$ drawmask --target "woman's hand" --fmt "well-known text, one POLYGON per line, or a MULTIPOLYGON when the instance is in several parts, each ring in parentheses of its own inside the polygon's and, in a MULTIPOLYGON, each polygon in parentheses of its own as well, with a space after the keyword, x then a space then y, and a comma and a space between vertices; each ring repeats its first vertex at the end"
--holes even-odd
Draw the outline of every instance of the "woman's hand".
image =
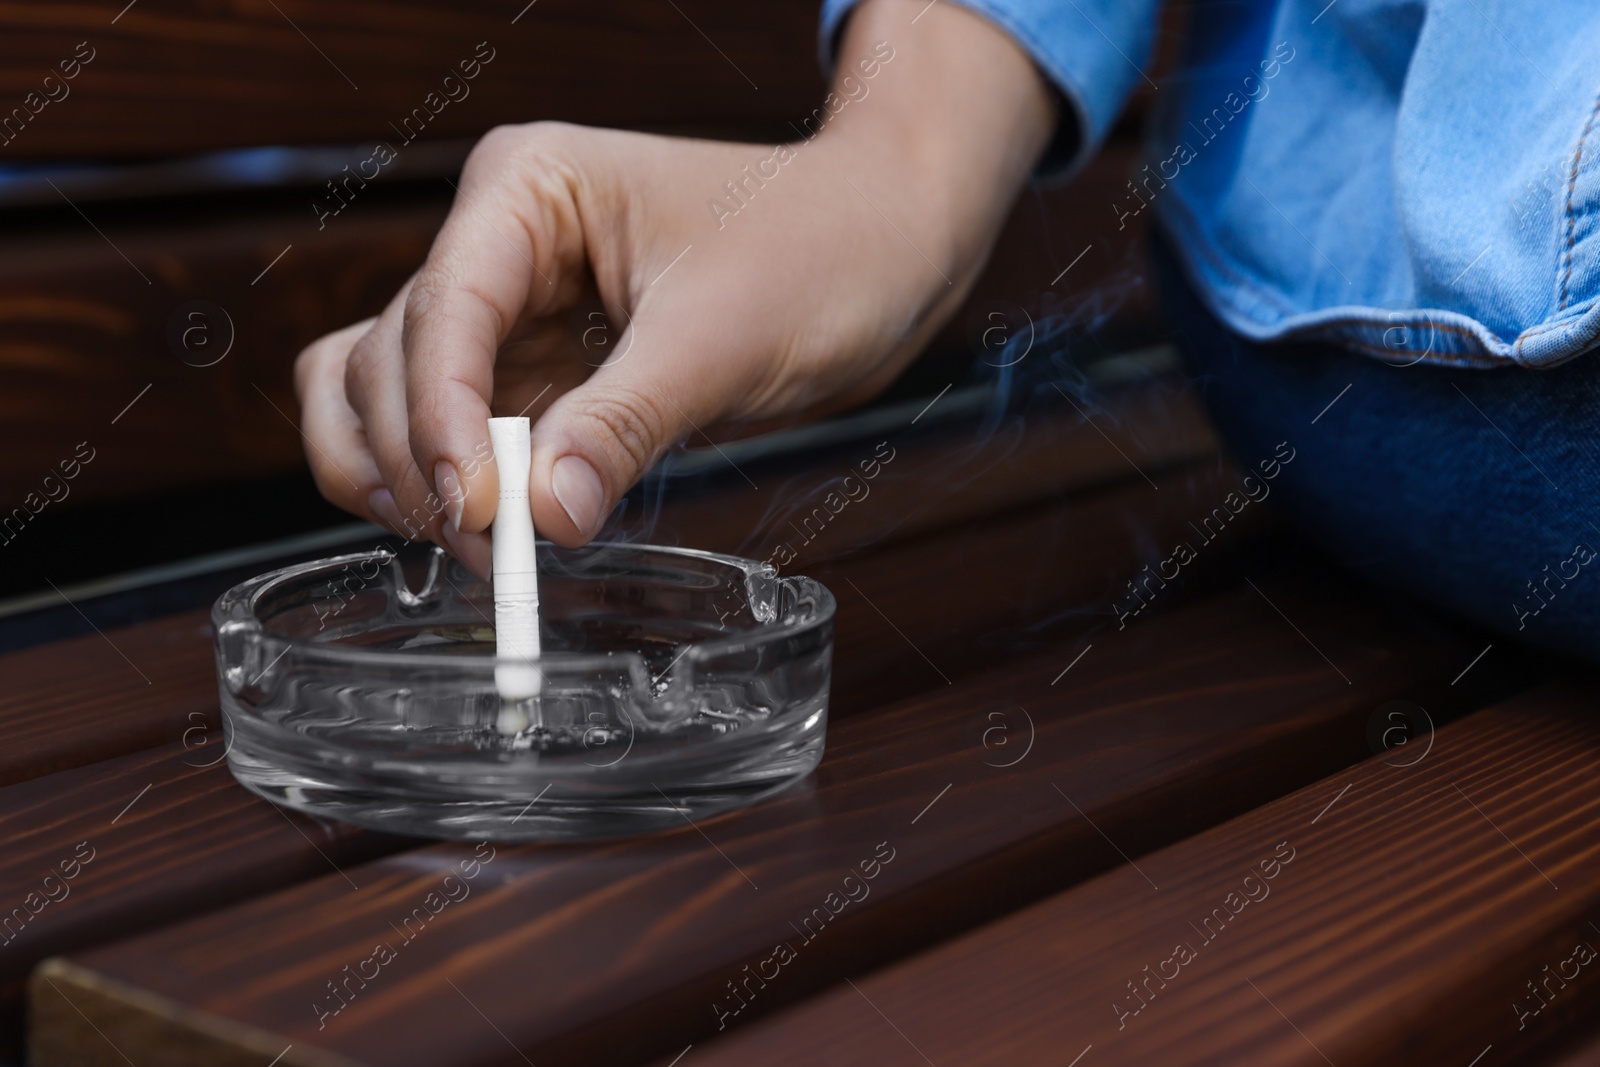
POLYGON ((485 422, 491 414, 535 416, 530 501, 537 530, 553 541, 573 546, 593 537, 618 499, 666 449, 696 430, 812 417, 853 405, 887 385, 958 302, 976 275, 1004 213, 1054 125, 1040 76, 1010 40, 978 17, 951 5, 926 10, 916 0, 868 0, 853 18, 841 49, 835 92, 799 141, 780 148, 687 140, 552 124, 498 128, 479 142, 463 171, 455 204, 423 266, 379 317, 327 336, 303 351, 295 369, 311 466, 322 493, 339 505, 411 537, 432 537, 482 573, 498 489, 485 422))

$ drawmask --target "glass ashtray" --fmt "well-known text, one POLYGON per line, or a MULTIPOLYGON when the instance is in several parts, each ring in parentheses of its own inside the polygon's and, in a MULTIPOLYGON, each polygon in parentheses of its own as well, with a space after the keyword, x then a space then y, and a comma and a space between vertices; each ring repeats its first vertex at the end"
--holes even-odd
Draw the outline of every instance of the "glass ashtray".
POLYGON ((767 564, 694 550, 614 543, 569 550, 539 544, 542 656, 524 662, 542 674, 541 694, 522 703, 512 721, 528 725, 509 734, 495 682, 496 653, 491 585, 436 549, 372 550, 293 566, 241 583, 218 599, 212 613, 230 770, 242 785, 272 802, 304 812, 398 834, 467 839, 538 840, 603 837, 675 826, 760 799, 806 776, 822 757, 828 707, 835 601, 828 589, 807 577, 781 577, 767 564))

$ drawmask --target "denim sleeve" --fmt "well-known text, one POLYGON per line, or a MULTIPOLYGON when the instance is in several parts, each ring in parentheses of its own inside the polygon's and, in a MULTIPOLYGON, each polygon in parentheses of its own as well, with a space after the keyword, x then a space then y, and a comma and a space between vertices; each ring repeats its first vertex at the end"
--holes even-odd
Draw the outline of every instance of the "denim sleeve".
MULTIPOLYGON (((1071 131, 1069 141, 1055 145, 1041 170, 1053 177, 1077 169, 1103 140, 1133 86, 1144 78, 1143 69, 1151 50, 1161 0, 933 0, 937 2, 956 2, 998 25, 1020 45, 1063 97, 1068 113, 1063 116, 1063 131, 1071 131)), ((839 29, 857 0, 823 0, 821 27, 821 49, 824 65, 830 69, 839 29)))

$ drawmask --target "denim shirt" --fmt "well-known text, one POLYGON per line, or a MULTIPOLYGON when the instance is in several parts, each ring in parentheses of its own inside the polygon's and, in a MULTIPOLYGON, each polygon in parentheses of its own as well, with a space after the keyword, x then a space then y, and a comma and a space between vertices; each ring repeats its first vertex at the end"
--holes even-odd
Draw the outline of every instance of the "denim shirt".
MULTIPOLYGON (((1600 344, 1600 95, 1600 2, 1587 0, 1235 0, 1194 6, 1184 62, 1155 86, 1147 158, 1114 204, 1083 203, 1081 211, 1105 211, 1119 227, 1148 208, 1158 220, 1200 295, 1229 327, 1250 339, 1327 338, 1396 363, 1552 366, 1600 344)), ((1102 140, 1132 88, 1151 79, 1148 68, 1160 0, 937 0, 962 4, 1010 33, 1062 95, 1080 132, 1073 168, 1102 140)), ((853 0, 824 0, 822 35, 825 57, 853 0)))

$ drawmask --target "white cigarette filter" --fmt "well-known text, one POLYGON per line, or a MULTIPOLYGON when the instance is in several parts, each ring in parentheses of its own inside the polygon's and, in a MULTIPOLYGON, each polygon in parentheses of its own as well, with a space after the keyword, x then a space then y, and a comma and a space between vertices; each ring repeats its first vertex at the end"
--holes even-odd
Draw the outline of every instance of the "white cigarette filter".
MULTIPOLYGON (((539 658, 540 646, 535 536, 528 496, 531 456, 531 423, 527 417, 489 418, 488 429, 498 471, 499 488, 498 503, 492 527, 493 593, 498 663, 495 672, 496 687, 504 702, 514 702, 539 695, 541 671, 527 661, 539 658)), ((502 733, 516 733, 527 726, 527 715, 518 709, 503 708, 498 726, 502 733)))

